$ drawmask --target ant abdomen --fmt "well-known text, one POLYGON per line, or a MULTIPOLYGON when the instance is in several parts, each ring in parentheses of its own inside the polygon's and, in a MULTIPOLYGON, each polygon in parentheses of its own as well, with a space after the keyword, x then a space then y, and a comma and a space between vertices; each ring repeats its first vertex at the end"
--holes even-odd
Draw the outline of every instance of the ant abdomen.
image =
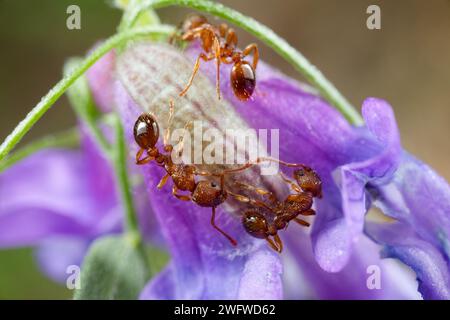
POLYGON ((148 114, 143 114, 139 116, 135 123, 133 132, 136 143, 143 149, 147 150, 154 147, 158 141, 159 135, 159 127, 155 119, 152 115, 148 114))
POLYGON ((249 99, 252 95, 256 85, 256 79, 255 72, 251 64, 246 61, 242 60, 235 63, 232 68, 230 78, 232 87, 235 95, 241 100, 245 101, 249 99))
POLYGON ((198 182, 192 195, 192 201, 200 206, 205 207, 216 207, 223 203, 227 199, 227 195, 224 191, 219 185, 214 182, 204 180, 198 182))

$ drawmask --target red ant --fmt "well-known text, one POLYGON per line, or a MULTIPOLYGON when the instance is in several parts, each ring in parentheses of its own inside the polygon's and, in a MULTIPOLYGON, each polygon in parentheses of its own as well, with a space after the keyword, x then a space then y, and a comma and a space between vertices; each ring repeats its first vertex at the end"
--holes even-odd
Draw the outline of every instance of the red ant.
MULTIPOLYGON (((289 167, 299 167, 293 172, 294 182, 282 174, 283 179, 296 193, 288 195, 284 201, 280 201, 269 191, 239 182, 237 182, 240 186, 256 193, 269 199, 270 203, 251 208, 243 213, 242 222, 246 231, 251 235, 257 238, 266 239, 270 246, 276 251, 282 253, 283 245, 277 231, 287 228, 289 222, 293 220, 301 225, 308 227, 310 224, 304 220, 297 217, 300 215, 307 216, 316 215, 312 207, 314 197, 322 198, 322 186, 320 178, 314 170, 302 164, 287 163, 279 160, 268 158, 260 158, 255 162, 272 161, 280 163, 289 167), (269 214, 263 212, 268 210, 269 214)), ((245 202, 249 202, 250 198, 246 196, 240 195, 238 200, 245 202)), ((249 163, 242 168, 248 168, 255 163, 249 163)))
MULTIPOLYGON (((143 114, 139 116, 135 123, 133 132, 135 140, 140 148, 136 155, 136 164, 141 165, 154 161, 167 172, 166 174, 156 186, 160 189, 165 185, 169 178, 173 180, 172 194, 177 198, 184 201, 191 201, 202 207, 212 207, 211 225, 223 235, 236 247, 237 243, 233 238, 215 224, 215 208, 224 202, 229 194, 235 197, 238 196, 224 189, 224 179, 226 174, 237 172, 242 170, 241 168, 224 170, 220 173, 213 173, 198 171, 195 165, 179 164, 175 164, 172 160, 171 154, 173 150, 173 145, 166 143, 170 134, 170 126, 173 116, 173 101, 170 101, 170 108, 169 123, 164 140, 163 152, 160 151, 156 145, 159 138, 159 126, 154 116, 150 114, 143 114), (196 176, 206 176, 220 178, 220 183, 216 184, 215 182, 206 180, 196 181, 196 176), (185 191, 190 192, 190 195, 180 194, 177 191, 185 191), (147 152, 147 156, 142 159, 143 152, 147 152)), ((264 202, 257 200, 248 200, 249 203, 256 206, 265 206, 264 202)))
POLYGON ((242 51, 237 49, 237 43, 238 39, 235 31, 224 23, 217 27, 209 23, 205 17, 200 15, 190 15, 185 19, 180 28, 180 39, 186 41, 192 41, 200 38, 202 46, 204 52, 200 53, 196 60, 191 76, 186 86, 179 95, 181 96, 185 95, 191 86, 195 76, 200 66, 200 59, 206 62, 215 59, 216 61, 216 88, 218 99, 220 99, 220 63, 233 64, 230 76, 232 88, 237 98, 244 101, 248 100, 253 93, 256 85, 256 79, 255 72, 259 58, 259 53, 257 45, 253 43, 249 45, 242 51), (253 52, 253 63, 251 64, 243 59, 251 53, 253 52))

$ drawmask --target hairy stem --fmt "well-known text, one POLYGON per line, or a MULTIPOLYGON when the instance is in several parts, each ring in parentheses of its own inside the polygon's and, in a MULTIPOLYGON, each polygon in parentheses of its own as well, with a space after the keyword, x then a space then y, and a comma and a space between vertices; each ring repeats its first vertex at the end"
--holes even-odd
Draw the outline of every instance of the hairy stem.
POLYGON ((144 36, 159 34, 170 34, 173 30, 172 26, 156 25, 132 29, 112 36, 100 45, 65 77, 55 85, 27 115, 16 127, 0 146, 0 160, 2 160, 15 146, 31 128, 45 113, 70 86, 100 58, 112 49, 120 45, 129 40, 144 36))
POLYGON ((122 125, 118 116, 113 117, 113 125, 115 132, 115 146, 111 152, 113 164, 118 185, 125 213, 125 223, 126 229, 131 237, 137 244, 141 244, 141 239, 136 211, 133 202, 133 197, 131 193, 132 188, 129 180, 126 166, 127 164, 126 146, 124 138, 124 134, 122 125))
POLYGON ((323 74, 313 65, 299 52, 271 30, 257 21, 219 3, 205 0, 141 0, 138 5, 124 15, 120 28, 125 29, 131 27, 139 17, 141 13, 150 8, 158 8, 175 5, 192 8, 204 12, 214 15, 230 22, 238 26, 252 34, 274 50, 288 62, 308 80, 311 84, 317 88, 321 95, 340 111, 349 122, 356 125, 361 125, 363 122, 361 116, 356 110, 323 74))
POLYGON ((79 136, 78 131, 75 127, 66 131, 55 134, 48 135, 34 141, 28 144, 10 155, 4 159, 0 163, 0 173, 2 172, 21 160, 41 150, 49 148, 74 148, 79 145, 79 136))

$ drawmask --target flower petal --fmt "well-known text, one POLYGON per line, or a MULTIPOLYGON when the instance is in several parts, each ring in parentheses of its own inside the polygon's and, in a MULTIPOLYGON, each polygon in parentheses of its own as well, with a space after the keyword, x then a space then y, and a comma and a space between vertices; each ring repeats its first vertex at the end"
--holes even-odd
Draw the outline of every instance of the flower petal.
POLYGON ((44 150, 32 155, 18 163, 0 175, 0 196, 2 200, 0 204, 0 247, 16 246, 35 245, 46 239, 56 236, 84 237, 90 240, 101 233, 117 231, 120 227, 121 217, 110 167, 82 126, 82 150, 52 149, 44 150))
POLYGON ((390 179, 395 171, 401 158, 401 148, 399 135, 392 109, 388 103, 383 100, 374 98, 367 98, 363 104, 363 116, 367 127, 369 131, 374 137, 381 144, 382 148, 379 153, 362 161, 354 162, 341 166, 338 170, 338 182, 342 195, 342 206, 349 230, 354 238, 357 238, 363 230, 364 218, 367 211, 366 194, 365 188, 368 182, 373 185, 380 184, 390 179))
POLYGON ((448 257, 450 257, 449 241, 450 229, 450 187, 447 182, 429 167, 405 152, 402 155, 402 161, 390 182, 375 188, 370 189, 373 197, 373 204, 381 209, 383 213, 397 220, 397 224, 372 225, 366 228, 368 234, 380 243, 386 246, 385 255, 396 257, 414 269, 420 282, 419 290, 426 299, 448 299, 450 290, 448 257))
POLYGON ((416 273, 419 284, 419 289, 424 299, 450 299, 450 275, 447 261, 443 257, 442 253, 429 243, 417 237, 410 227, 400 222, 395 222, 391 223, 369 223, 366 227, 368 234, 380 243, 386 245, 382 254, 386 257, 396 258, 412 268, 416 273))
POLYGON ((81 238, 57 237, 46 239, 38 248, 36 254, 37 259, 40 267, 45 273, 48 276, 56 282, 65 283, 70 273, 68 267, 71 266, 75 266, 80 267, 84 256, 88 249, 90 242, 85 239, 81 238))
POLYGON ((25 159, 9 169, 0 176, 0 196, 2 200, 0 204, 0 246, 5 247, 35 244, 49 236, 61 234, 87 236, 92 232, 90 224, 92 212, 92 200, 85 190, 85 169, 82 155, 79 151, 61 150, 45 150, 25 159))
POLYGON ((311 243, 306 234, 290 230, 287 236, 288 255, 284 260, 284 265, 290 278, 285 282, 286 296, 291 299, 308 299, 312 298, 319 299, 420 299, 416 290, 417 284, 398 263, 389 259, 379 259, 379 247, 366 237, 361 237, 355 245, 348 263, 343 269, 336 273, 329 273, 320 268, 314 261, 314 257, 311 253, 311 243), (378 286, 373 286, 371 276, 380 275, 378 286))
POLYGON ((93 95, 94 100, 97 106, 104 112, 109 112, 113 110, 114 106, 114 90, 113 90, 115 78, 114 76, 115 62, 115 51, 110 51, 98 60, 86 73, 87 79, 93 95))
MULTIPOLYGON (((244 297, 267 284, 267 298, 281 298, 281 283, 279 257, 273 255, 265 243, 247 235, 238 219, 223 205, 217 209, 216 224, 236 239, 240 245, 235 248, 210 225, 211 209, 200 207, 191 202, 185 202, 175 199, 168 185, 158 191, 157 185, 165 171, 151 163, 142 167, 144 178, 147 185, 153 211, 158 219, 161 231, 166 241, 172 257, 172 263, 166 271, 147 286, 140 297, 147 298, 152 297, 180 299, 228 299, 244 297), (254 266, 259 261, 265 262, 260 268, 259 276, 249 271, 249 266, 254 266)), ((169 98, 177 95, 182 90, 177 74, 182 71, 188 72, 192 65, 174 48, 147 44, 140 44, 124 53, 118 60, 119 77, 122 83, 118 83, 116 88, 117 104, 133 154, 138 150, 132 134, 133 123, 143 111, 151 112, 157 117, 161 132, 165 127, 168 117, 167 112, 169 98)), ((187 97, 176 100, 176 111, 173 122, 175 128, 182 126, 190 119, 201 119, 220 128, 245 127, 245 123, 236 116, 232 108, 224 100, 217 103, 214 88, 204 76, 199 74, 187 97)))

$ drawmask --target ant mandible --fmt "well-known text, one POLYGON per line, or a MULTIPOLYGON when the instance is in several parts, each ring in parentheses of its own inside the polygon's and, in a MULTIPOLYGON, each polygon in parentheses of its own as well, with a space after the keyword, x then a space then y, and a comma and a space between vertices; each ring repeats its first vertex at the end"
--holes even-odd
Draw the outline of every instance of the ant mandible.
MULTIPOLYGON (((224 189, 224 180, 226 174, 237 172, 242 170, 241 168, 224 170, 220 173, 211 173, 197 170, 196 166, 182 163, 177 164, 173 162, 172 157, 173 146, 167 143, 170 133, 170 127, 173 117, 174 103, 170 100, 170 110, 167 130, 164 139, 163 152, 160 151, 156 145, 159 138, 159 126, 154 116, 150 114, 146 113, 139 116, 135 123, 133 132, 135 140, 140 148, 136 155, 136 164, 141 165, 154 161, 156 164, 164 169, 166 173, 157 186, 160 190, 165 185, 169 178, 173 180, 172 194, 177 198, 184 201, 191 201, 202 207, 212 207, 211 225, 231 242, 232 245, 237 246, 237 241, 216 225, 215 220, 216 208, 227 199, 228 193, 235 197, 238 196, 224 189), (204 180, 196 181, 196 176, 205 176, 220 178, 220 183, 218 184, 213 181, 204 180), (191 195, 179 194, 178 191, 187 191, 191 195), (142 158, 145 151, 147 156, 142 158)), ((252 199, 247 202, 255 206, 266 206, 262 201, 252 199)))
POLYGON ((230 76, 231 84, 234 93, 237 98, 243 101, 247 101, 253 94, 256 84, 256 77, 255 72, 259 58, 259 52, 256 43, 249 44, 243 51, 237 50, 237 43, 238 39, 235 31, 224 23, 217 27, 209 23, 205 17, 200 15, 190 15, 185 19, 180 28, 181 33, 180 39, 186 41, 192 41, 199 38, 204 52, 200 53, 196 60, 191 76, 186 86, 179 95, 184 96, 191 86, 200 66, 200 59, 206 62, 216 59, 216 88, 218 100, 220 97, 220 63, 233 64, 230 76), (251 64, 243 59, 253 52, 253 61, 251 64))

